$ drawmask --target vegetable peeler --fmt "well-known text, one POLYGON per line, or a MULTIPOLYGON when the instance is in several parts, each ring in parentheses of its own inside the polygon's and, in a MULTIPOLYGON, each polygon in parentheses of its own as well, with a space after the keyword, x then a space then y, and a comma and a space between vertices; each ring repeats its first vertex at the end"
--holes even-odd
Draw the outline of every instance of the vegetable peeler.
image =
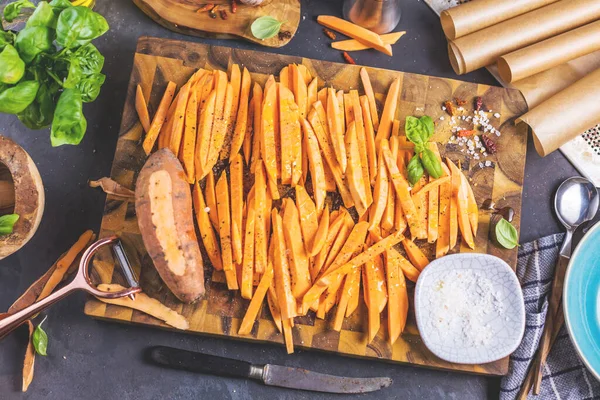
POLYGON ((29 319, 75 291, 79 290, 83 290, 92 295, 99 298, 112 299, 128 296, 133 299, 135 294, 141 292, 137 277, 132 269, 120 240, 117 236, 113 236, 101 239, 91 245, 83 254, 80 261, 77 273, 72 281, 68 284, 55 292, 35 303, 15 313, 2 316, 0 316, 0 340, 6 336, 29 319), (89 265, 95 254, 102 248, 110 245, 127 282, 130 287, 128 289, 118 292, 106 292, 98 290, 92 282, 89 276, 89 265))

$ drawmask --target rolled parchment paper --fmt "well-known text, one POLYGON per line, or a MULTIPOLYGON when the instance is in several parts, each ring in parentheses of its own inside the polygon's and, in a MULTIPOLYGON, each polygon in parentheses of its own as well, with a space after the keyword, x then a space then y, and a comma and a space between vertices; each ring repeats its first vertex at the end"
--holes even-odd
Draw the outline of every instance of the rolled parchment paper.
POLYGON ((532 129, 535 149, 542 157, 554 151, 564 144, 578 136, 583 132, 600 123, 600 102, 598 98, 600 91, 600 70, 599 68, 537 106, 516 120, 517 123, 525 123, 532 129))
POLYGON ((505 81, 511 83, 523 79, 590 53, 600 50, 600 20, 553 37, 500 57, 497 64, 500 77, 505 81))
POLYGON ((600 69, 600 51, 586 55, 518 81, 511 83, 504 81, 499 75, 496 64, 487 67, 490 73, 505 87, 513 88, 519 90, 524 97, 529 109, 532 109, 541 103, 597 69, 600 69))
POLYGON ((453 40, 466 35, 536 9, 558 1, 559 0, 506 0, 502 1, 494 0, 475 0, 441 12, 440 17, 443 30, 448 39, 453 40))
POLYGON ((448 43, 450 60, 453 68, 457 74, 464 74, 496 62, 501 56, 551 37, 592 22, 600 18, 600 0, 562 0, 473 33, 448 43))

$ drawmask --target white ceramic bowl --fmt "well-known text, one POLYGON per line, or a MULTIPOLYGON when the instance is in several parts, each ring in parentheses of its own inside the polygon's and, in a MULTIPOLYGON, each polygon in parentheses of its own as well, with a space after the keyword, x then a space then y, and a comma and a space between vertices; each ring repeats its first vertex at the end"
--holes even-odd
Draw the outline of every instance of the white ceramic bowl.
POLYGON ((519 282, 514 272, 507 263, 497 257, 485 254, 464 253, 446 256, 430 263, 423 271, 418 280, 415 291, 415 315, 421 338, 430 351, 440 358, 449 362, 467 364, 479 364, 491 362, 508 356, 518 347, 524 334, 525 322, 525 313, 523 297, 519 282), (452 278, 462 279, 461 283, 469 281, 472 290, 456 290, 456 286, 445 284, 452 278), (467 321, 480 321, 472 324, 479 329, 473 329, 467 321))

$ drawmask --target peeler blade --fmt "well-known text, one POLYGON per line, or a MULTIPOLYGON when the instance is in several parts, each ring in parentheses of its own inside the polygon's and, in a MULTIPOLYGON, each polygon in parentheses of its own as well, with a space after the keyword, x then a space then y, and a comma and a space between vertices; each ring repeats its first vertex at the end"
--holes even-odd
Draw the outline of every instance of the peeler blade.
MULTIPOLYGON (((119 264, 129 287, 134 288, 139 288, 139 281, 136 275, 134 270, 132 268, 126 253, 120 240, 117 240, 112 247, 113 253, 119 264)), ((135 300, 135 293, 128 296, 131 300, 135 300)))

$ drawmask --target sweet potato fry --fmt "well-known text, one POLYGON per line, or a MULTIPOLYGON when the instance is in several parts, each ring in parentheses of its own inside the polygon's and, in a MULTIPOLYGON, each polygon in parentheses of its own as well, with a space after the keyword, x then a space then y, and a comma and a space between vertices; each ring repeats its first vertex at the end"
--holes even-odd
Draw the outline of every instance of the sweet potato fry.
POLYGON ((381 117, 380 123, 375 140, 376 146, 378 146, 383 139, 389 139, 391 132, 393 120, 395 119, 396 112, 400 91, 401 82, 399 78, 396 78, 392 83, 387 94, 383 111, 381 117))
POLYGON ((212 168, 206 177, 205 186, 205 195, 206 205, 208 209, 208 213, 211 221, 214 227, 218 232, 219 226, 219 219, 217 205, 215 183, 214 174, 212 168))
POLYGON ((407 319, 409 302, 405 278, 400 266, 400 261, 398 257, 394 257, 393 252, 386 252, 386 275, 388 294, 388 332, 390 344, 394 344, 404 329, 407 319))
POLYGON ((308 111, 312 108, 312 106, 318 99, 318 79, 316 76, 309 84, 307 88, 307 109, 306 116, 308 115, 308 111))
POLYGON ((297 64, 291 64, 290 67, 293 79, 293 94, 299 111, 300 117, 306 117, 308 110, 308 91, 307 86, 297 64))
POLYGON ((287 255, 287 249, 285 243, 282 218, 275 208, 272 212, 273 230, 274 252, 274 269, 275 285, 279 308, 280 309, 283 322, 296 316, 297 312, 296 302, 292 293, 291 284, 290 272, 287 255))
POLYGON ((351 90, 350 95, 353 112, 353 117, 356 124, 357 143, 358 143, 361 165, 363 180, 365 187, 367 207, 371 205, 373 201, 373 198, 371 190, 368 154, 366 139, 365 129, 359 97, 357 90, 351 90))
MULTIPOLYGON (((220 106, 215 108, 215 117, 211 134, 210 144, 207 156, 206 162, 203 166, 204 171, 214 166, 219 159, 219 155, 224 144, 230 122, 232 108, 233 94, 233 90, 231 84, 227 84, 225 91, 226 94, 223 107, 222 114, 219 111, 220 106)), ((218 106, 219 93, 217 91, 216 103, 218 106)))
MULTIPOLYGON (((327 88, 323 88, 317 92, 317 101, 318 101, 322 102, 320 103, 326 106, 327 105, 328 97, 328 90, 327 88)), ((310 105, 310 106, 314 106, 314 103, 310 105)))
POLYGON ((176 87, 175 82, 168 82, 167 87, 164 93, 145 138, 142 146, 146 154, 149 155, 164 124, 166 122, 168 110, 172 103, 176 87))
POLYGON ((343 226, 339 230, 336 237, 335 237, 329 250, 326 258, 322 266, 320 276, 326 273, 330 268, 339 255, 352 230, 354 226, 354 223, 348 214, 342 216, 343 226))
POLYGON ((428 213, 428 204, 429 192, 424 192, 418 193, 421 187, 425 186, 426 179, 424 175, 420 181, 416 183, 413 190, 419 194, 412 194, 412 198, 416 208, 416 217, 419 222, 419 224, 423 229, 420 230, 420 234, 417 236, 413 235, 413 239, 427 239, 427 229, 428 223, 427 219, 428 213))
POLYGON ((322 15, 317 18, 317 22, 328 28, 339 32, 356 40, 365 45, 382 52, 387 55, 391 56, 392 52, 391 45, 385 43, 380 36, 373 32, 337 17, 322 15))
POLYGON ((198 95, 198 116, 197 118, 199 122, 201 113, 205 106, 210 94, 214 88, 214 76, 210 73, 206 73, 200 84, 200 82, 197 84, 200 85, 201 84, 198 95))
POLYGON ((415 267, 421 271, 429 264, 429 260, 427 258, 418 247, 414 242, 408 239, 404 239, 402 242, 404 248, 411 262, 415 267))
POLYGON ((255 252, 254 267, 256 272, 263 273, 267 262, 267 239, 265 222, 264 221, 267 210, 266 203, 266 179, 263 164, 260 160, 255 171, 254 197, 255 205, 255 252))
POLYGON ((287 66, 281 69, 279 76, 279 81, 281 85, 288 89, 292 90, 293 85, 290 85, 290 70, 289 66, 287 66))
POLYGON ((279 86, 280 113, 281 151, 281 179, 282 183, 294 186, 298 183, 302 175, 302 147, 301 145, 302 141, 301 130, 299 120, 299 109, 293 99, 293 95, 291 91, 282 86, 279 86))
POLYGON ((478 228, 478 221, 479 219, 478 212, 479 214, 478 207, 474 194, 473 190, 466 177, 461 171, 462 184, 464 188, 466 188, 467 192, 468 202, 468 211, 469 219, 474 238, 477 234, 478 228))
POLYGON ((381 222, 388 200, 388 191, 390 190, 386 167, 385 166, 385 162, 382 156, 380 155, 379 160, 378 173, 375 182, 373 195, 374 201, 370 208, 370 215, 369 219, 370 221, 369 230, 373 230, 378 228, 381 222))
POLYGON ((136 88, 135 106, 138 117, 143 128, 145 133, 148 133, 151 124, 149 115, 147 105, 141 86, 138 84, 136 88))
POLYGON ((389 253, 392 258, 397 261, 398 266, 406 278, 416 283, 421 272, 408 260, 401 255, 397 250, 393 249, 389 249, 389 253))
MULTIPOLYGON (((321 272, 329 255, 330 251, 333 247, 334 242, 339 235, 341 230, 349 231, 345 223, 345 217, 335 216, 333 211, 330 216, 330 222, 325 242, 321 249, 314 259, 311 268, 311 278, 313 283, 321 272)), ((332 258, 335 258, 336 253, 332 258)))
POLYGON ((415 188, 414 187, 412 195, 415 196, 423 194, 421 193, 426 193, 434 190, 444 183, 450 182, 450 176, 444 176, 437 179, 432 179, 426 184, 417 189, 415 188))
POLYGON ((245 133, 242 146, 242 151, 244 155, 244 159, 246 163, 246 165, 250 166, 250 164, 252 153, 252 141, 254 130, 254 98, 252 98, 248 105, 248 113, 245 133))
MULTIPOLYGON (((327 162, 324 162, 323 165, 326 190, 328 192, 335 192, 337 187, 335 178, 332 171, 327 162)), ((351 198, 350 199, 351 204, 353 204, 351 198)), ((343 205, 348 206, 346 203, 343 205)), ((347 195, 349 195, 349 192, 347 192, 347 195)))
MULTIPOLYGON (((395 215, 396 207, 397 195, 394 190, 390 190, 392 191, 388 191, 388 198, 386 207, 384 211, 381 223, 381 228, 386 232, 390 232, 393 230, 395 223, 395 215)), ((398 140, 397 136, 391 136, 389 143, 392 156, 394 160, 397 158, 398 146, 398 140)))
POLYGON ((349 317, 355 312, 358 307, 360 298, 360 290, 362 271, 362 267, 353 270, 349 275, 352 275, 352 278, 350 282, 350 287, 348 293, 348 303, 345 316, 349 317))
POLYGON ((365 301, 368 307, 368 342, 371 342, 375 338, 380 327, 380 314, 379 303, 381 302, 380 297, 385 296, 385 291, 380 288, 378 278, 375 269, 375 260, 370 260, 363 267, 365 291, 365 301))
POLYGON ((186 83, 181 89, 178 96, 175 111, 173 118, 174 121, 172 127, 170 135, 169 148, 178 158, 184 130, 186 113, 190 92, 190 84, 186 83))
POLYGON ((233 95, 232 108, 231 115, 232 121, 235 121, 237 117, 239 106, 241 93, 242 79, 241 71, 238 64, 232 64, 230 71, 230 82, 232 86, 233 91, 233 95))
POLYGON ((252 150, 252 160, 250 169, 252 173, 255 173, 256 166, 258 162, 263 157, 261 153, 262 141, 262 119, 263 97, 263 89, 259 84, 255 82, 253 89, 254 113, 254 118, 252 150))
POLYGON ((225 272, 227 284, 229 290, 236 290, 239 288, 236 271, 233 264, 233 254, 231 232, 231 223, 230 204, 229 191, 226 174, 223 172, 217 181, 216 188, 216 192, 218 196, 217 206, 219 219, 219 233, 221 246, 223 266, 223 271, 225 272))
MULTIPOLYGON (((269 180, 276 182, 279 176, 277 158, 276 154, 277 150, 275 137, 279 132, 279 126, 275 127, 275 114, 278 114, 277 85, 272 84, 265 92, 262 110, 261 141, 261 153, 267 174, 269 180)), ((279 119, 279 114, 276 118, 279 119)))
POLYGON ((187 107, 185 111, 185 124, 183 137, 179 157, 185 170, 188 183, 193 184, 195 180, 195 164, 194 166, 196 140, 197 136, 197 91, 191 91, 189 98, 187 107))
MULTIPOLYGON (((156 318, 177 329, 185 330, 189 329, 189 322, 180 314, 164 305, 159 301, 146 295, 144 292, 136 294, 134 301, 127 297, 115 299, 96 298, 105 303, 116 305, 133 309, 140 311, 156 318)), ((107 292, 117 292, 127 289, 117 284, 101 284, 97 286, 99 290, 107 292)))
POLYGON ((371 119, 371 112, 368 100, 366 96, 361 96, 360 101, 365 131, 365 141, 368 159, 370 182, 374 182, 378 173, 377 166, 378 162, 377 157, 377 153, 375 143, 375 135, 373 123, 371 119))
MULTIPOLYGON (((452 215, 451 210, 452 186, 452 182, 447 182, 439 186, 439 202, 438 225, 438 238, 436 242, 436 258, 442 257, 448 253, 450 241, 451 219, 452 215)), ((446 166, 442 163, 442 166, 445 170, 447 175, 450 173, 446 166)))
POLYGON ((231 198, 231 210, 232 232, 232 237, 235 236, 241 240, 232 242, 233 253, 233 259, 236 264, 241 264, 243 256, 242 244, 241 237, 242 239, 243 217, 243 179, 244 175, 243 166, 243 162, 241 154, 237 153, 230 162, 230 176, 231 198))
POLYGON ((269 309, 275 325, 280 333, 282 333, 282 320, 277 298, 276 296, 274 279, 272 279, 271 284, 268 291, 267 298, 269 309))
POLYGON ((359 216, 364 215, 367 210, 369 205, 367 201, 366 190, 365 191, 366 185, 363 179, 362 169, 355 122, 353 121, 349 126, 348 130, 345 136, 348 162, 346 173, 347 182, 357 211, 359 216))
POLYGON ((215 270, 223 270, 220 248, 210 220, 209 213, 206 211, 207 207, 198 182, 194 184, 192 195, 196 219, 204 246, 212 265, 215 270))
MULTIPOLYGON (((337 50, 350 52, 351 51, 357 51, 369 49, 370 47, 354 39, 349 39, 351 40, 346 40, 334 42, 331 43, 331 47, 337 50)), ((394 32, 386 34, 380 35, 380 36, 384 43, 392 45, 396 43, 406 32, 402 31, 400 32, 394 32)))
MULTIPOLYGON (((325 207, 322 213, 315 233, 311 250, 309 252, 309 256, 314 257, 320 252, 324 245, 326 241, 329 229, 330 220, 329 207, 325 207)), ((311 275, 312 279, 315 277, 311 275)))
POLYGON ((328 91, 327 116, 328 132, 329 132, 330 140, 337 161, 343 173, 346 171, 347 163, 344 141, 344 136, 342 111, 339 104, 338 99, 333 88, 329 88, 328 91))
POLYGON ((394 119, 392 125, 391 136, 394 136, 399 137, 400 127, 400 122, 398 119, 394 119))
POLYGON ((22 388, 22 392, 26 392, 32 381, 34 376, 34 372, 35 358, 36 353, 35 348, 33 342, 33 335, 35 331, 35 328, 31 320, 27 320, 26 323, 28 325, 29 335, 24 361, 23 369, 22 388))
POLYGON ((254 268, 255 246, 255 227, 256 221, 255 204, 254 195, 252 198, 248 197, 248 202, 244 242, 244 249, 242 269, 242 273, 241 296, 246 299, 250 299, 252 296, 252 288, 254 268))
MULTIPOLYGON (((247 129, 252 126, 247 123, 252 120, 249 116, 251 107, 249 103, 249 98, 251 83, 251 77, 247 68, 244 68, 242 76, 239 99, 239 103, 236 116, 231 119, 236 122, 233 137, 231 143, 231 149, 230 160, 239 152, 246 140, 246 136, 248 135, 248 143, 250 143, 250 137, 252 130, 247 129)), ((247 164, 249 160, 249 156, 246 156, 247 164)), ((243 154, 247 154, 245 150, 243 154)))
POLYGON ((458 168, 451 160, 447 158, 447 163, 451 171, 452 176, 453 196, 456 199, 458 224, 462 237, 465 242, 471 249, 475 249, 473 234, 469 218, 468 199, 468 182, 462 178, 462 173, 458 168))
POLYGON ((195 162, 195 181, 199 180, 208 174, 210 172, 204 168, 205 164, 206 156, 209 150, 211 133, 214 121, 216 104, 216 91, 213 90, 210 94, 201 112, 198 129, 198 136, 196 141, 195 162))
POLYGON ((319 224, 317 212, 315 204, 312 200, 303 186, 298 185, 295 189, 296 197, 296 205, 300 220, 300 224, 302 231, 306 253, 312 256, 312 251, 314 247, 314 241, 319 224))
POLYGON ((369 105, 369 109, 372 122, 374 129, 377 130, 379 126, 379 117, 377 109, 377 105, 374 93, 368 72, 365 68, 361 68, 360 72, 360 76, 361 80, 369 105))
POLYGON ((249 335, 260 310, 261 310, 263 301, 271 284, 273 277, 273 268, 270 262, 261 278, 260 282, 252 298, 241 323, 238 333, 240 335, 249 335))
POLYGON ((307 86, 311 81, 313 79, 311 74, 306 66, 302 64, 298 64, 297 66, 301 76, 302 76, 304 81, 307 86))
POLYGON ((292 354, 294 351, 293 342, 292 327, 293 319, 291 318, 286 320, 285 319, 282 321, 284 337, 285 344, 286 346, 286 350, 288 354, 292 354))
MULTIPOLYGON (((427 230, 428 232, 428 236, 427 238, 429 243, 436 243, 438 236, 438 229, 439 223, 438 219, 439 215, 439 185, 429 191, 428 203, 428 214, 427 218, 428 224, 427 230)), ((430 176, 428 185, 434 181, 434 178, 430 176)))
POLYGON ((179 93, 172 101, 167 113, 166 121, 162 126, 160 130, 158 137, 157 145, 158 149, 168 148, 170 144, 170 138, 174 121, 174 116, 178 98, 179 93))
POLYGON ((352 99, 350 95, 350 93, 343 93, 343 99, 344 109, 343 107, 345 118, 345 129, 347 130, 350 124, 350 123, 354 121, 354 117, 353 112, 354 112, 352 104, 352 99))
POLYGON ((321 157, 321 153, 319 147, 319 143, 311 126, 306 119, 301 119, 301 124, 304 134, 304 150, 307 154, 311 176, 313 191, 313 195, 315 199, 315 205, 318 213, 320 213, 324 206, 327 193, 327 189, 323 161, 321 157))
POLYGON ((342 129, 342 134, 344 133, 346 129, 345 110, 344 91, 340 89, 336 93, 336 95, 339 106, 340 113, 337 116, 339 120, 339 123, 342 129))
POLYGON ((349 292, 351 291, 352 281, 351 283, 352 278, 349 273, 346 277, 342 277, 343 281, 343 286, 341 290, 340 297, 338 302, 336 311, 333 322, 332 329, 339 332, 341 330, 349 301, 349 292))
POLYGON ((283 232, 288 253, 288 260, 290 269, 291 285, 292 293, 297 300, 301 301, 302 297, 311 286, 308 255, 306 251, 301 228, 299 214, 295 204, 290 198, 285 198, 282 205, 283 221, 283 232))

